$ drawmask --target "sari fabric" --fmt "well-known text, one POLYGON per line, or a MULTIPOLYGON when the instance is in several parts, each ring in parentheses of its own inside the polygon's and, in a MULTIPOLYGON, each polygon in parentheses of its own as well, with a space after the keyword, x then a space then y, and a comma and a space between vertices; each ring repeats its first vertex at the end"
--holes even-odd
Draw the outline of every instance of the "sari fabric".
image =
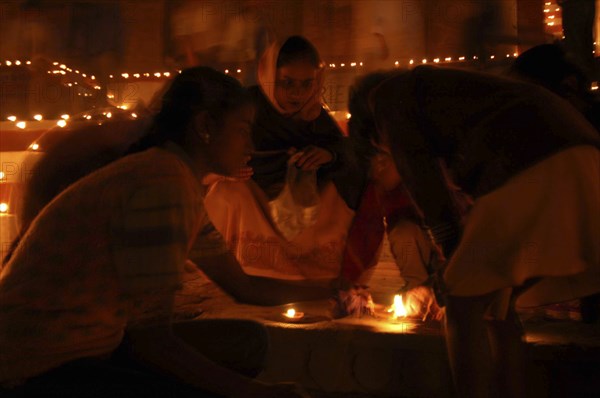
POLYGON ((259 86, 249 88, 256 101, 256 116, 252 133, 255 150, 260 152, 248 163, 255 170, 252 180, 243 182, 223 180, 219 181, 210 188, 205 201, 209 216, 217 229, 224 237, 229 247, 246 273, 252 275, 277 278, 303 283, 307 281, 328 283, 339 276, 347 233, 354 215, 352 205, 356 206, 362 188, 351 183, 350 150, 345 138, 320 101, 322 82, 322 68, 318 73, 316 94, 302 110, 294 115, 286 114, 274 98, 276 62, 281 44, 274 43, 263 56, 259 65, 259 86), (317 173, 320 210, 313 225, 307 227, 292 239, 286 239, 276 225, 269 209, 270 204, 283 190, 290 155, 286 153, 291 147, 301 150, 310 145, 324 148, 334 153, 334 161, 320 167, 317 173))

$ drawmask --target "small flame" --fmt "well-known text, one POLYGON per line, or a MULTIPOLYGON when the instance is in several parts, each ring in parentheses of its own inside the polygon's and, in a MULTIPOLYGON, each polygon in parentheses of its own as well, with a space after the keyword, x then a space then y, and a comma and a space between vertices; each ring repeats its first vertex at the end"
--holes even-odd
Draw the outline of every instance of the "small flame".
POLYGON ((402 296, 403 295, 395 295, 394 298, 394 302, 392 306, 388 309, 388 312, 392 312, 393 314, 393 319, 396 319, 402 317, 406 317, 407 315, 407 311, 403 303, 402 296))
POLYGON ((289 309, 288 309, 285 315, 286 316, 290 318, 294 318, 296 316, 296 312, 295 309, 291 308, 289 309))

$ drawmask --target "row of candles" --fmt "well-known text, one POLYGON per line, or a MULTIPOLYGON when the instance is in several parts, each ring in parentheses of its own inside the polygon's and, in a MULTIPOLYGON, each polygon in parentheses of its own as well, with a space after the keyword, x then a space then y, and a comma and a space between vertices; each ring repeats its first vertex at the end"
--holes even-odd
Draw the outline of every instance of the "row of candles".
MULTIPOLYGON (((110 74, 108 79, 114 79, 120 77, 126 79, 133 78, 137 79, 155 77, 155 78, 170 77, 171 72, 167 71, 163 72, 123 73, 119 75, 110 74)), ((48 70, 47 74, 58 74, 65 75, 69 72, 79 74, 86 79, 88 75, 58 62, 52 62, 59 69, 48 70)), ((463 56, 458 57, 436 57, 431 59, 436 63, 449 62, 461 62, 469 60, 479 60, 478 56, 469 57, 463 56)), ((332 68, 343 67, 364 67, 364 62, 354 62, 331 63, 327 64, 332 68)), ((0 66, 24 65, 20 60, 13 61, 7 60, 3 62, 0 60, 0 66)), ((222 71, 227 74, 232 73, 242 73, 242 69, 238 68, 231 69, 227 68, 222 71)), ((393 62, 394 66, 400 66, 403 62, 397 60, 393 62)), ((405 63, 411 65, 417 62, 414 58, 405 63)), ((491 59, 501 58, 495 55, 488 56, 491 59)), ((92 80, 97 80, 93 74, 88 77, 92 80)), ((424 58, 420 63, 428 63, 427 58, 424 58)), ((27 61, 23 63, 30 66, 32 61, 27 61)), ((512 55, 514 57, 519 56, 515 51, 512 55)), ((506 54, 506 58, 511 56, 511 54, 506 54)), ((181 69, 176 71, 181 74, 181 69)))
MULTIPOLYGON (((16 127, 20 129, 24 129, 27 128, 27 122, 22 120, 18 120, 17 116, 11 115, 6 118, 9 122, 14 122, 16 127)), ((70 114, 62 114, 56 123, 57 126, 62 127, 67 127, 67 122, 70 118, 70 114)), ((41 122, 45 119, 42 114, 35 114, 32 120, 41 122)), ((112 118, 113 114, 109 111, 102 113, 102 116, 108 119, 112 118)), ((85 114, 82 115, 82 119, 91 120, 93 115, 85 114)), ((128 105, 121 105, 116 107, 123 110, 128 110, 128 105)), ((129 116, 134 119, 138 117, 138 116, 135 112, 131 112, 129 116)))
MULTIPOLYGON (((403 301, 402 295, 395 294, 394 298, 393 303, 387 310, 388 313, 390 313, 390 320, 395 321, 405 318, 409 315, 406 307, 403 301)), ((289 322, 296 322, 300 320, 304 317, 304 313, 296 310, 295 308, 291 307, 286 310, 282 315, 285 320, 289 322)))
MULTIPOLYGON (((431 62, 435 64, 455 62, 463 62, 469 60, 464 55, 457 58, 449 57, 442 58, 438 57, 431 60, 424 58, 419 62, 412 59, 408 61, 407 65, 423 64, 427 64, 431 62)), ((125 79, 136 79, 153 77, 162 79, 171 77, 171 72, 156 72, 152 73, 146 72, 144 73, 123 73, 119 76, 125 79)), ((58 69, 46 72, 50 74, 59 74, 64 75, 68 72, 78 74, 87 79, 87 74, 71 68, 64 64, 55 61, 53 63, 58 69)), ((341 64, 330 63, 329 67, 333 69, 349 67, 351 68, 364 66, 364 62, 352 62, 348 63, 339 63, 341 64)), ((11 61, 7 59, 4 63, 0 62, 0 66, 4 65, 9 66, 31 65, 32 62, 28 60, 23 62, 19 60, 11 61)), ((25 129, 27 125, 25 121, 16 121, 16 116, 9 116, 7 119, 16 123, 17 128, 25 129)), ((61 127, 67 126, 65 120, 69 118, 64 115, 56 124, 61 127)), ((32 119, 39 121, 43 120, 43 115, 37 114, 32 119)), ((598 89, 598 82, 593 82, 591 88, 594 91, 598 89)), ((512 54, 506 54, 506 58, 517 57, 518 53, 516 52, 512 54)), ((78 81, 66 83, 67 86, 78 85, 78 81)), ((394 67, 401 67, 401 62, 395 60, 394 67)), ((496 55, 490 55, 488 59, 492 60, 496 59, 496 55)), ((101 90, 100 86, 96 84, 92 89, 101 90)), ((95 75, 90 75, 88 79, 96 80, 95 75)), ((230 74, 230 69, 224 69, 225 74, 230 74)), ((543 11, 548 14, 551 10, 547 8, 543 11)), ((109 79, 115 79, 115 75, 109 75, 109 79)), ((239 74, 243 70, 237 69, 234 71, 239 74)), ((478 56, 473 56, 472 60, 478 60, 478 56)), ((84 96, 91 96, 92 94, 83 93, 84 96)), ((545 5, 550 6, 550 2, 545 5)), ((181 69, 176 72, 181 73, 181 69)), ((137 117, 133 113, 132 117, 137 117)), ((83 95, 79 92, 78 95, 83 95)), ((121 108, 126 106, 119 106, 121 108)))
MULTIPOLYGON (((439 64, 443 63, 464 62, 471 60, 480 60, 477 55, 470 57, 463 56, 455 57, 446 57, 424 58, 420 60, 411 59, 407 61, 394 61, 393 66, 398 67, 405 65, 411 66, 417 64, 425 64, 432 63, 439 64)), ((124 73, 117 75, 108 75, 111 80, 119 78, 128 79, 156 78, 160 79, 165 78, 171 78, 172 72, 166 71, 162 72, 124 73)), ((66 75, 68 72, 78 74, 85 78, 88 78, 87 74, 71 68, 66 65, 55 61, 53 64, 57 69, 47 71, 48 74, 55 74, 66 75)), ((347 67, 352 68, 365 66, 363 62, 343 62, 338 64, 329 62, 328 66, 333 69, 347 67)), ((0 66, 19 66, 24 64, 19 60, 11 61, 7 59, 4 63, 0 61, 0 66)), ((241 68, 235 69, 223 69, 224 74, 236 73, 239 74, 243 72, 241 68)), ((518 51, 511 54, 506 54, 504 58, 518 57, 518 51)), ((489 55, 489 60, 501 59, 501 56, 493 55, 489 55)), ((77 81, 65 83, 70 87, 74 85, 78 85, 77 81)), ((95 84, 92 89, 100 90, 101 86, 95 84)), ((31 61, 27 60, 23 63, 31 66, 31 61)), ((95 75, 90 75, 89 79, 96 80, 95 75)), ((176 71, 181 74, 181 69, 176 71)))

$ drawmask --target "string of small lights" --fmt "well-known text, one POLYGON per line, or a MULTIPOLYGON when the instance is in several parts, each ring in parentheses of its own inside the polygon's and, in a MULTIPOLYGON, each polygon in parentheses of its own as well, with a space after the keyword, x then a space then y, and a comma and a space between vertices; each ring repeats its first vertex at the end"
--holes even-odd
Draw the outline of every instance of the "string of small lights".
MULTIPOLYGON (((419 60, 411 59, 407 61, 394 61, 393 67, 413 67, 419 64, 438 64, 459 63, 479 60, 479 56, 460 56, 458 57, 438 57, 430 59, 426 58, 419 60)), ((164 81, 170 79, 174 72, 165 71, 163 72, 144 72, 113 74, 109 75, 110 81, 115 83, 133 80, 147 80, 164 81)), ((95 90, 101 90, 101 86, 95 83, 96 79, 95 75, 89 75, 59 62, 52 62, 54 68, 47 71, 48 74, 65 76, 69 74, 78 75, 87 80, 95 90)), ((562 29, 560 17, 555 14, 560 12, 560 8, 553 2, 546 2, 544 10, 547 26, 552 27, 557 25, 562 29)), ((12 114, 5 119, 14 123, 17 128, 25 129, 28 122, 41 121, 46 118, 41 114, 35 113, 30 120, 19 120, 12 114)), ((353 62, 333 63, 327 64, 330 69, 361 68, 366 65, 362 62, 351 61, 353 62)), ((6 60, 0 63, 0 67, 31 66, 32 61, 6 60)), ((504 58, 513 58, 518 57, 518 52, 511 54, 505 54, 505 57, 490 55, 488 61, 500 60, 504 58)), ((56 124, 60 127, 66 127, 69 114, 63 114, 56 124)), ((243 69, 223 69, 224 74, 241 74, 243 69)), ((67 81, 63 84, 70 87, 82 84, 77 81, 67 81)), ((590 90, 598 90, 598 82, 593 82, 590 90)), ((114 100, 114 94, 109 93, 106 98, 114 100)), ((127 105, 116 106, 123 110, 128 109, 127 105)), ((83 92, 77 95, 92 96, 92 94, 83 92)), ((91 119, 91 115, 83 115, 87 120, 91 119)), ((104 113, 107 119, 111 117, 110 113, 104 113)), ((137 117, 136 113, 132 113, 132 117, 137 117)), ((175 73, 182 73, 180 69, 175 73)))
POLYGON ((560 7, 556 1, 546 1, 544 4, 543 14, 544 12, 544 28, 546 33, 556 38, 564 38, 562 28, 562 12, 560 7))

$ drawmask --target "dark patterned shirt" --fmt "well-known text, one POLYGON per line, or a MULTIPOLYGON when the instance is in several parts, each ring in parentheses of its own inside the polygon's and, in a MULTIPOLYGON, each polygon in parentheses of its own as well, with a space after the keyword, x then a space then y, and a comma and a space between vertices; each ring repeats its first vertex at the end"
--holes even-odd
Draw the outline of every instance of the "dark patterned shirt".
POLYGON ((0 276, 0 384, 14 384, 77 358, 108 355, 118 346, 126 328, 153 322, 162 322, 170 312, 174 293, 180 286, 184 263, 188 257, 195 259, 222 254, 227 250, 222 238, 209 221, 203 204, 204 190, 186 154, 173 143, 163 148, 156 148, 121 159, 91 174, 64 191, 42 210, 23 238, 13 257, 2 270, 0 276))

